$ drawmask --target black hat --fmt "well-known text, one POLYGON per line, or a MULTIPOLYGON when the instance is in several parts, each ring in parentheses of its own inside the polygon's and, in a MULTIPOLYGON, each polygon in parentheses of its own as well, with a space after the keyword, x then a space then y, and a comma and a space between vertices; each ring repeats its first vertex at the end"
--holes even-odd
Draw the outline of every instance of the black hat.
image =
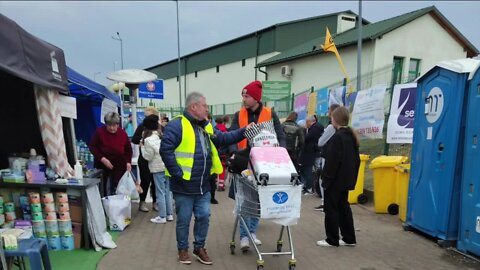
POLYGON ((144 127, 149 130, 157 130, 159 125, 158 123, 159 119, 159 118, 157 115, 153 114, 144 118, 143 123, 144 127))

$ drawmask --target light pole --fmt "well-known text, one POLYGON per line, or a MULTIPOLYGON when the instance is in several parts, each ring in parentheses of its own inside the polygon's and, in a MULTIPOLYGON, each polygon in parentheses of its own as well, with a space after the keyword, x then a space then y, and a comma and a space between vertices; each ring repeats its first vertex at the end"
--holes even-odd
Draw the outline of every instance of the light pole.
POLYGON ((94 75, 94 80, 96 83, 96 76, 102 73, 100 72, 95 72, 94 75))
POLYGON ((179 6, 178 0, 176 0, 176 7, 177 31, 177 40, 178 60, 178 75, 179 95, 179 109, 181 113, 182 102, 181 87, 181 67, 180 48, 180 44, 179 25, 179 6))
POLYGON ((112 39, 120 41, 120 47, 121 51, 120 49, 121 55, 121 69, 123 70, 124 67, 123 62, 123 41, 121 37, 120 36, 119 32, 116 32, 117 36, 112 36, 112 39))

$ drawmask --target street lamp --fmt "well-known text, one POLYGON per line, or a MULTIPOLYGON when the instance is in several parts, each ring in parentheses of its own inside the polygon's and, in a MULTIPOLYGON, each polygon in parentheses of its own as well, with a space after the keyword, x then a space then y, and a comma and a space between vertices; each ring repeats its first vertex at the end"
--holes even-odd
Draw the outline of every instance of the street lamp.
POLYGON ((123 62, 123 41, 121 37, 120 36, 119 32, 116 32, 117 36, 112 36, 112 39, 119 41, 120 41, 121 57, 121 69, 123 70, 124 67, 123 62))
POLYGON ((94 75, 94 80, 96 83, 96 76, 102 73, 100 72, 95 72, 94 75))

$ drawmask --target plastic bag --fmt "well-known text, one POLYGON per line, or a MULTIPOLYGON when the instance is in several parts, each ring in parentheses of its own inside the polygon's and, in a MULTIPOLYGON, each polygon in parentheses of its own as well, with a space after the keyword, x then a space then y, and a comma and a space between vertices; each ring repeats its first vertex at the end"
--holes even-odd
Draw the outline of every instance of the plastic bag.
POLYGON ((131 201, 129 197, 124 195, 113 195, 102 198, 103 206, 109 222, 109 226, 110 230, 118 231, 122 231, 130 224, 131 220, 131 201))
POLYGON ((135 184, 136 180, 131 171, 126 171, 125 173, 119 181, 118 186, 117 184, 116 194, 119 195, 124 195, 129 196, 131 200, 139 200, 139 193, 136 188, 135 184))

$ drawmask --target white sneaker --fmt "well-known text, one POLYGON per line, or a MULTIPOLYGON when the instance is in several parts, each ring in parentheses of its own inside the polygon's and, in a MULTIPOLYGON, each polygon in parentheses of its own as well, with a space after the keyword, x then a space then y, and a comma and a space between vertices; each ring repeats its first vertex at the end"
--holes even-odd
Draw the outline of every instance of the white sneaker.
POLYGON ((167 215, 166 220, 169 221, 173 221, 174 219, 173 215, 167 215))
POLYGON ((249 238, 247 237, 243 237, 242 239, 241 237, 240 243, 240 247, 242 251, 247 251, 249 248, 249 238))
POLYGON ((252 234, 252 238, 253 238, 256 245, 262 245, 262 242, 255 236, 257 235, 252 233, 251 236, 252 234))
POLYGON ((353 246, 351 247, 356 246, 356 243, 354 243, 350 244, 343 241, 344 240, 339 240, 339 245, 342 246, 353 246))
POLYGON ((317 246, 324 247, 336 247, 332 245, 331 245, 325 240, 321 240, 316 242, 317 246))
POLYGON ((156 217, 149 220, 153 223, 159 224, 163 224, 167 222, 167 219, 166 218, 162 218, 159 216, 156 217))

